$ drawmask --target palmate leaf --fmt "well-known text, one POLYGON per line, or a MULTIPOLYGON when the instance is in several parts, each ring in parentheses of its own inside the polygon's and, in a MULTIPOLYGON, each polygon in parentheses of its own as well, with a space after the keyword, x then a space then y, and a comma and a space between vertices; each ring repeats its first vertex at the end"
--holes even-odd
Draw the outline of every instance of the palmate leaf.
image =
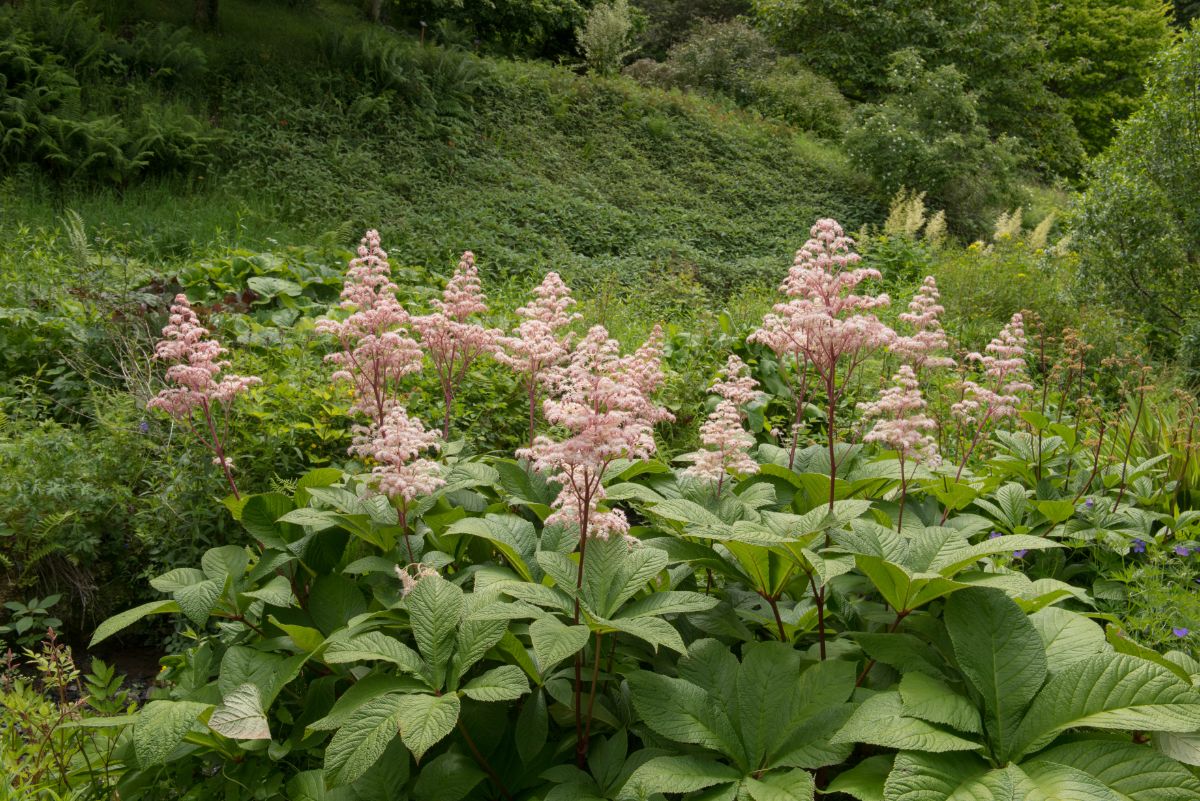
POLYGON ((1050 742, 1059 733, 1070 728, 1083 727, 1104 729, 1189 732, 1200 729, 1200 694, 1166 668, 1126 654, 1100 654, 1072 665, 1055 674, 1037 695, 1015 736, 1013 756, 1033 753, 1050 742))
POLYGON ((875 556, 858 555, 855 559, 857 566, 868 578, 890 606, 898 612, 910 612, 933 601, 969 586, 944 577, 936 573, 914 573, 900 565, 875 556))
POLYGON ((403 642, 382 632, 367 632, 342 640, 335 640, 328 645, 324 655, 325 661, 332 664, 340 664, 358 661, 384 661, 394 664, 407 673, 418 675, 424 670, 425 666, 419 655, 403 642))
POLYGON ((534 654, 543 677, 547 675, 554 665, 575 654, 587 644, 590 634, 588 627, 584 625, 569 626, 552 617, 546 617, 534 621, 529 627, 529 632, 534 654))
POLYGON ((933 754, 913 752, 902 752, 897 756, 884 788, 884 801, 1049 801, 1045 796, 1016 765, 994 770, 978 756, 962 753, 933 754))
POLYGON ((957 593, 947 601, 944 618, 959 668, 983 700, 988 742, 995 758, 1003 764, 1015 754, 1016 731, 1028 706, 1046 679, 1047 665, 1042 639, 1033 625, 1015 603, 998 589, 972 588, 957 593))
POLYGON ((690 682, 646 671, 639 671, 629 675, 628 679, 633 695, 633 703, 643 721, 655 732, 671 740, 698 745, 728 754, 740 751, 740 741, 728 716, 721 705, 713 703, 705 690, 690 682))
POLYGON ((1186 767, 1148 747, 1132 743, 1112 740, 1081 740, 1053 747, 1038 754, 1035 758, 1024 763, 1023 767, 1030 771, 1040 764, 1065 765, 1083 772, 1096 780, 1119 801, 1192 801, 1200 797, 1200 782, 1186 767))

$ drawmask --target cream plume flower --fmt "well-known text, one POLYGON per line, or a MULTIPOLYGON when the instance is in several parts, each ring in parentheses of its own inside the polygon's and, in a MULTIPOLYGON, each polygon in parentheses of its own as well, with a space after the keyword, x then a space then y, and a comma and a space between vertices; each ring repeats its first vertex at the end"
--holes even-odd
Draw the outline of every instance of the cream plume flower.
POLYGON ((694 454, 692 465, 682 472, 687 475, 703 480, 715 482, 719 493, 728 474, 752 474, 758 472, 758 465, 748 453, 755 443, 755 437, 743 427, 743 415, 739 407, 760 397, 762 393, 756 390, 758 383, 749 374, 749 368, 734 354, 728 358, 722 377, 711 385, 710 391, 723 398, 700 427, 700 438, 705 448, 694 454))
POLYGON ((865 419, 876 421, 870 432, 864 437, 864 441, 879 443, 899 454, 902 460, 914 458, 928 465, 935 465, 939 459, 935 439, 924 432, 936 430, 938 423, 924 414, 927 405, 919 389, 919 383, 912 367, 903 364, 893 377, 894 386, 883 389, 875 402, 857 404, 865 419))

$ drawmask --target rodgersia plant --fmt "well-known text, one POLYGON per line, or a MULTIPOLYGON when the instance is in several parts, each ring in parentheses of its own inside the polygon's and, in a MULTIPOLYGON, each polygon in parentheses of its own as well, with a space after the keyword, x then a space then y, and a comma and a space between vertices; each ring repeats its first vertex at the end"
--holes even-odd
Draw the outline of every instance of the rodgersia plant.
POLYGON ((352 409, 367 416, 373 428, 379 426, 397 401, 401 378, 421 370, 422 354, 419 346, 406 330, 412 319, 396 297, 398 286, 392 281, 388 255, 382 248, 379 233, 373 229, 367 231, 358 249, 358 256, 350 262, 341 297, 341 307, 351 313, 345 320, 325 319, 317 321, 316 330, 337 336, 343 350, 329 355, 326 359, 340 367, 333 375, 333 380, 346 380, 352 384, 356 400, 352 409))
POLYGON ((962 383, 962 399, 952 406, 951 412, 963 427, 974 427, 974 433, 968 447, 962 452, 955 480, 960 477, 970 457, 988 429, 1001 419, 1015 416, 1021 402, 1020 393, 1032 391, 1033 386, 1027 379, 1025 357, 1026 340, 1022 315, 1017 312, 994 339, 986 346, 984 355, 977 352, 969 353, 966 360, 981 363, 984 375, 984 384, 969 380, 962 383))
POLYGON ((569 333, 562 331, 581 316, 568 310, 575 304, 569 288, 556 272, 550 272, 533 292, 535 297, 532 302, 517 309, 517 315, 522 318, 513 336, 499 337, 495 358, 521 375, 526 390, 529 406, 529 445, 533 445, 535 434, 539 387, 546 383, 548 369, 563 363, 570 355, 569 333))
POLYGON ((753 435, 744 428, 742 407, 762 395, 756 389, 758 383, 749 374, 749 367, 735 355, 730 355, 723 372, 724 377, 714 382, 709 390, 722 398, 700 429, 700 439, 705 448, 693 454, 693 463, 683 474, 716 484, 716 493, 720 495, 729 474, 749 475, 758 471, 758 464, 749 454, 756 442, 753 435))
POLYGON ((894 386, 883 389, 876 401, 858 405, 864 419, 877 421, 864 438, 864 442, 877 442, 897 453, 900 471, 900 495, 897 530, 902 531, 908 478, 907 463, 911 460, 933 465, 939 461, 936 442, 926 431, 936 430, 937 422, 924 414, 926 403, 920 392, 919 383, 913 368, 903 364, 893 377, 894 386))
POLYGON ((955 361, 948 356, 937 354, 948 349, 948 341, 939 319, 945 309, 939 302, 940 296, 934 276, 927 276, 919 290, 910 303, 907 312, 898 315, 899 320, 914 328, 914 334, 896 337, 889 348, 913 367, 913 371, 918 377, 924 368, 943 368, 955 366, 955 361))
POLYGON ((431 302, 435 310, 432 314, 411 318, 412 326, 420 334, 422 346, 428 354, 436 370, 443 394, 444 412, 442 432, 443 439, 449 439, 454 398, 472 364, 481 356, 495 351, 502 332, 468 321, 473 316, 484 313, 487 309, 473 252, 465 251, 440 300, 436 299, 431 302))
POLYGON ((813 368, 825 391, 830 472, 829 504, 833 505, 837 431, 836 408, 856 370, 871 353, 892 340, 896 334, 871 312, 890 305, 888 294, 873 296, 853 292, 865 280, 882 278, 877 269, 853 267, 862 259, 853 249, 854 243, 834 219, 821 219, 811 228, 811 237, 798 252, 781 289, 790 299, 775 305, 773 312, 766 315, 760 328, 749 339, 765 345, 781 356, 793 357, 802 376, 801 388, 797 396, 796 423, 800 421, 808 367, 813 368))
POLYGON ((185 294, 178 294, 170 309, 169 324, 162 329, 163 339, 156 344, 154 358, 171 363, 164 377, 169 385, 147 403, 147 407, 161 409, 178 421, 185 423, 194 436, 214 454, 214 462, 220 466, 235 498, 241 499, 232 474, 232 464, 227 452, 230 428, 230 413, 233 400, 251 387, 262 383, 259 377, 222 373, 231 363, 221 357, 228 352, 200 323, 185 294))

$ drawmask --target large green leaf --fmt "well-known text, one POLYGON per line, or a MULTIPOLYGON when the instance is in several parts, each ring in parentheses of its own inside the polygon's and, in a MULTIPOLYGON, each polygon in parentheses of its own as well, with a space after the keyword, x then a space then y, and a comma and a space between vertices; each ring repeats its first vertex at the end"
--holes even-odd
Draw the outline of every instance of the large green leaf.
POLYGON ((885 785, 883 801, 1050 801, 1018 767, 1012 766, 994 770, 978 756, 960 753, 936 754, 904 752, 896 757, 893 769, 885 785))
POLYGON ((815 794, 815 783, 810 773, 797 769, 784 772, 769 772, 761 778, 750 776, 744 778, 741 785, 752 801, 813 801, 815 794))
POLYGON ((968 585, 953 581, 936 573, 915 573, 903 566, 877 556, 858 555, 855 560, 859 568, 871 581, 890 606, 898 612, 908 612, 919 608, 932 601, 961 589, 968 585))
POLYGON ((1109 650, 1103 630, 1095 622, 1084 616, 1058 607, 1046 607, 1028 617, 1042 639, 1050 670, 1058 671, 1073 663, 1109 650))
POLYGON ((884 786, 893 766, 894 756, 889 754, 867 758, 853 767, 837 775, 826 789, 826 793, 841 793, 862 801, 884 801, 884 786))
POLYGON ((521 695, 529 692, 529 684, 520 668, 512 665, 504 665, 488 671, 467 683, 462 689, 465 695, 475 700, 488 702, 517 700, 521 695))
POLYGON ((899 687, 904 715, 948 726, 958 731, 974 734, 983 734, 979 711, 971 701, 944 683, 923 673, 913 672, 902 676, 899 687))
POLYGON ((418 654, 402 642, 382 632, 375 631, 358 634, 343 640, 335 638, 327 647, 324 654, 325 661, 332 664, 339 664, 360 661, 384 661, 397 665, 402 671, 418 676, 424 668, 424 664, 418 654))
POLYGON ((1043 763, 1066 765, 1084 772, 1115 793, 1118 801, 1193 801, 1200 798, 1200 782, 1186 767, 1146 746, 1114 740, 1081 740, 1053 747, 1040 753, 1025 764, 1027 768, 1043 763))
POLYGON ((352 783, 365 773, 380 757, 399 732, 401 704, 408 696, 397 694, 385 694, 373 698, 355 708, 335 734, 326 747, 324 769, 326 780, 332 787, 352 783))
POLYGON ((149 615, 180 612, 182 607, 174 600, 168 601, 153 601, 125 611, 107 619, 97 627, 89 646, 92 647, 121 630, 149 615))
POLYGON ((146 768, 164 763, 196 723, 200 714, 209 709, 209 705, 195 702, 158 700, 149 702, 139 713, 133 727, 134 750, 139 766, 146 768))
MULTIPOLYGON (((422 801, 458 801, 463 798, 478 784, 486 778, 486 774, 480 770, 474 760, 467 755, 449 752, 438 756, 422 767, 413 788, 413 797, 422 801)), ((395 798, 396 788, 392 788, 392 794, 388 796, 388 801, 395 798)))
POLYGON ((629 675, 628 680, 633 696, 633 703, 643 721, 655 732, 673 741, 699 745, 726 753, 736 753, 740 748, 740 741, 728 716, 721 705, 712 701, 705 690, 690 682, 647 671, 639 671, 629 675))
POLYGON ((436 575, 419 580, 406 599, 414 636, 421 654, 431 670, 434 687, 440 688, 444 681, 464 607, 463 592, 459 587, 436 575))
POLYGON ((401 736, 404 743, 410 750, 418 762, 425 753, 453 730, 458 720, 460 709, 460 701, 457 695, 451 694, 436 696, 424 694, 399 696, 398 709, 401 736))
POLYGON ((635 770, 625 785, 626 792, 631 790, 642 795, 656 793, 669 793, 676 794, 697 791, 714 785, 738 782, 742 775, 735 769, 710 758, 698 756, 659 756, 648 761, 635 770))
POLYGON ((888 691, 871 696, 856 709, 847 722, 832 739, 833 743, 863 743, 902 750, 911 750, 933 752, 968 751, 980 749, 979 744, 941 728, 935 724, 916 718, 906 717, 903 712, 903 702, 899 691, 888 691))
POLYGON ((222 703, 213 712, 207 723, 212 730, 228 738, 242 740, 271 740, 271 735, 267 719, 265 715, 259 689, 256 685, 247 683, 240 686, 231 694, 223 698, 222 703))
POLYGON ((585 646, 590 636, 589 628, 583 625, 567 626, 556 618, 547 617, 536 620, 530 624, 529 631, 534 653, 543 676, 547 675, 554 665, 566 658, 572 656, 585 646))
POLYGON ((671 649, 681 654, 686 652, 686 647, 681 637, 674 627, 664 619, 653 617, 641 617, 643 618, 627 619, 620 618, 611 620, 597 619, 594 624, 605 629, 609 629, 633 635, 653 645, 656 649, 661 646, 671 649))
POLYGON ((987 739, 994 757, 1002 764, 1008 762, 1016 752, 1014 742, 1023 715, 1045 680, 1047 673, 1046 655, 1041 637, 1023 611, 1001 591, 987 588, 971 588, 957 593, 948 600, 944 614, 946 626, 960 670, 983 699, 987 739))
POLYGON ((1126 654, 1099 654, 1091 658, 1074 663, 1053 676, 1034 700, 1017 734, 1013 756, 1033 753, 1047 744, 1063 730, 1078 727, 1186 732, 1200 730, 1200 695, 1166 668, 1126 654))
POLYGON ((532 524, 516 515, 503 515, 489 514, 482 518, 470 517, 454 522, 447 530, 446 534, 464 534, 482 538, 491 542, 515 571, 526 581, 538 581, 541 577, 541 571, 536 562, 537 534, 532 524))

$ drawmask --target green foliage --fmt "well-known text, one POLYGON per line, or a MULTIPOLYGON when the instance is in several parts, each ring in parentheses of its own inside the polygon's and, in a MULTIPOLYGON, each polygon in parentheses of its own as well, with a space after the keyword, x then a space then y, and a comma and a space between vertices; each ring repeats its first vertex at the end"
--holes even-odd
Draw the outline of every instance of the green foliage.
POLYGON ((627 0, 615 0, 611 3, 599 3, 589 11, 583 27, 577 30, 576 35, 582 52, 590 70, 601 75, 611 75, 618 72, 623 62, 633 51, 631 46, 634 23, 627 0))
POLYGON ((61 599, 60 595, 51 595, 44 598, 33 597, 25 601, 8 601, 3 605, 8 611, 8 622, 0 627, 0 637, 13 641, 19 646, 28 647, 35 645, 45 637, 47 629, 62 627, 62 620, 52 616, 49 610, 61 599))
POLYGON ((1150 323, 1154 343, 1162 352, 1174 352, 1189 329, 1199 287, 1193 265, 1200 242, 1200 190, 1195 159, 1200 128, 1188 109, 1196 90, 1197 61, 1200 57, 1200 32, 1192 31, 1156 60, 1141 109, 1123 125, 1111 148, 1095 164, 1092 179, 1078 202, 1074 223, 1081 255, 1081 276, 1091 291, 1150 323))
POLYGON ((874 177, 890 195, 907 186, 927 193, 931 206, 946 209, 952 228, 964 231, 979 231, 987 214, 1012 202, 1014 194, 1014 171, 1018 162, 1012 139, 992 140, 981 118, 977 98, 967 90, 962 74, 952 66, 928 68, 914 51, 905 51, 894 56, 890 80, 895 93, 880 104, 859 108, 855 124, 845 135, 846 147, 853 160, 874 177))
POLYGON ((832 81, 800 65, 796 58, 780 58, 773 68, 754 83, 750 107, 769 117, 779 119, 800 130, 808 131, 827 139, 835 140, 840 138, 851 121, 851 107, 832 81))

